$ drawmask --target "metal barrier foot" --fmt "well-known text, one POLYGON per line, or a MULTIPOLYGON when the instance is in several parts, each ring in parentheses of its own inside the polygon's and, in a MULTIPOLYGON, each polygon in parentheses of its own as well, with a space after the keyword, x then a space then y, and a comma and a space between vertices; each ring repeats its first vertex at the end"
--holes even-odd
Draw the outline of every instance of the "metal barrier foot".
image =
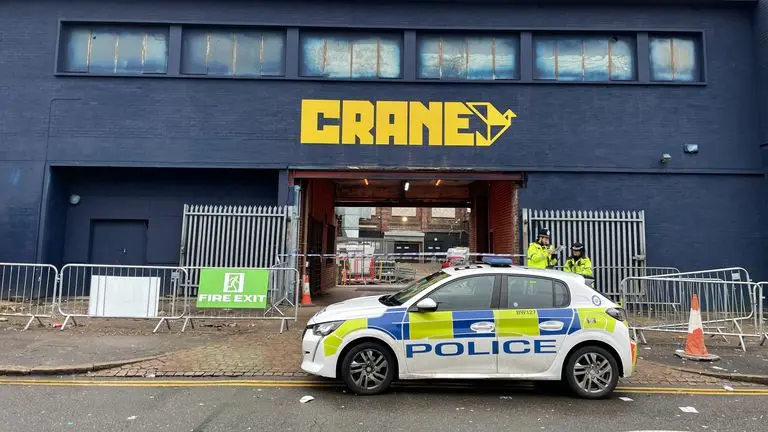
POLYGON ((187 325, 191 325, 192 330, 193 329, 195 328, 193 319, 188 317, 186 319, 185 317, 184 323, 181 330, 182 333, 186 331, 187 325))
POLYGON ((281 334, 286 330, 288 330, 288 325, 287 320, 283 319, 284 320, 281 320, 280 334, 281 334))
POLYGON ((735 326, 738 330, 739 335, 740 345, 743 351, 746 352, 746 346, 744 338, 743 333, 742 327, 739 325, 738 321, 734 319, 733 322, 735 326))
POLYGON ((156 333, 161 325, 165 322, 166 325, 169 331, 171 330, 170 322, 171 321, 166 318, 161 318, 157 325, 156 326, 153 331, 153 333, 156 333))
POLYGON ((645 336, 643 331, 641 330, 640 329, 639 335, 641 339, 643 344, 647 344, 647 340, 645 336))
POLYGON ((24 328, 24 330, 28 330, 34 320, 37 320, 39 324, 40 327, 44 327, 44 325, 42 321, 39 317, 35 316, 32 316, 24 328))
POLYGON ((71 316, 67 315, 65 318, 64 323, 63 321, 61 328, 60 326, 60 331, 63 331, 66 327, 71 317, 75 326, 77 325, 75 321, 71 316))

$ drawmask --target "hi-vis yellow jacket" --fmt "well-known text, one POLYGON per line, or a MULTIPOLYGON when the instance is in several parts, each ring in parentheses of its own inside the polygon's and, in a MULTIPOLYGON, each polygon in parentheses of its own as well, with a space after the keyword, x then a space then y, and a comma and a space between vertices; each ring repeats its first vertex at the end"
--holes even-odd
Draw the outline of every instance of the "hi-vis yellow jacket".
POLYGON ((527 266, 531 268, 538 268, 543 269, 557 265, 557 258, 550 255, 549 250, 537 242, 531 242, 528 248, 527 255, 527 266))
POLYGON ((586 257, 580 257, 578 260, 573 257, 569 257, 566 261, 564 268, 564 272, 570 272, 578 274, 584 276, 588 277, 592 277, 593 273, 593 267, 590 258, 586 257))

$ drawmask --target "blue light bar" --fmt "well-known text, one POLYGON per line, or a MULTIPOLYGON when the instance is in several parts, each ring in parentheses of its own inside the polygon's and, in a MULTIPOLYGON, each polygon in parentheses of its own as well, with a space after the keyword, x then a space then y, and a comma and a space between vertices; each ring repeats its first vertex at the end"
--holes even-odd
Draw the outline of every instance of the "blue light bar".
POLYGON ((498 257, 483 257, 482 260, 483 263, 488 264, 492 266, 513 266, 512 258, 498 257))

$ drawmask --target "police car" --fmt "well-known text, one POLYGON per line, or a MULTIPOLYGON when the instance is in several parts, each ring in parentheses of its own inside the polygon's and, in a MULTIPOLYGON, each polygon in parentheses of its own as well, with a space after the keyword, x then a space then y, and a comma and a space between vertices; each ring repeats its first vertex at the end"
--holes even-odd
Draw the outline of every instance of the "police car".
POLYGON ((565 381, 577 396, 594 399, 605 397, 615 389, 619 377, 630 377, 636 364, 636 342, 631 338, 624 310, 585 284, 583 276, 552 270, 542 270, 512 266, 511 260, 504 258, 485 258, 483 263, 443 269, 419 280, 396 294, 356 298, 327 306, 309 320, 302 342, 302 369, 308 373, 330 378, 341 378, 352 391, 363 396, 384 392, 394 380, 421 379, 511 379, 565 381))

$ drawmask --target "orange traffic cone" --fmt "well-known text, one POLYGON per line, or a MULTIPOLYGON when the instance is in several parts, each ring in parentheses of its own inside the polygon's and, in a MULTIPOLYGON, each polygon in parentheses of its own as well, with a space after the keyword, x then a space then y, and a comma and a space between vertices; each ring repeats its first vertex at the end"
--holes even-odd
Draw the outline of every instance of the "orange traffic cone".
POLYGON ((310 292, 309 276, 305 272, 303 279, 303 285, 301 303, 302 306, 312 306, 312 302, 310 292))
POLYGON ((701 361, 715 361, 721 358, 716 355, 708 353, 704 340, 704 336, 698 297, 696 294, 693 294, 689 322, 688 334, 684 350, 677 350, 675 354, 683 359, 701 361))

